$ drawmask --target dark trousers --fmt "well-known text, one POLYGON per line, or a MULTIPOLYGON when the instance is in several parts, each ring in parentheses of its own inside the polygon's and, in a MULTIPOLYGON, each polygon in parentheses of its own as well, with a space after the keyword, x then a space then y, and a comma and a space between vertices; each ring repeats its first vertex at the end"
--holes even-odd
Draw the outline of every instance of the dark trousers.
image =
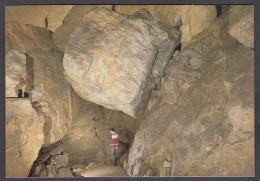
POLYGON ((111 146, 111 151, 113 163, 114 165, 116 162, 116 157, 115 153, 116 151, 115 147, 111 146))

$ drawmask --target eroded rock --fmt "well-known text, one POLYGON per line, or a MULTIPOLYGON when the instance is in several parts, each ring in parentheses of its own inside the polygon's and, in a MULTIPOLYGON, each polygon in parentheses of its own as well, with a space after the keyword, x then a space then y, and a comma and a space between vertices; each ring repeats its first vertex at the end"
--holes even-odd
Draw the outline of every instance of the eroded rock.
POLYGON ((181 92, 186 90, 194 84, 196 80, 200 77, 200 69, 202 65, 202 56, 199 54, 195 52, 189 50, 184 50, 177 54, 179 55, 174 56, 170 62, 167 66, 164 76, 162 78, 161 91, 163 100, 168 103, 171 104, 175 103, 181 92))
POLYGON ((38 152, 44 142, 44 136, 43 129, 44 121, 43 116, 38 116, 36 112, 32 107, 30 100, 25 98, 21 99, 17 98, 8 98, 4 101, 6 101, 6 159, 6 177, 27 177, 34 161, 37 158, 38 152))
POLYGON ((232 6, 231 6, 229 18, 229 34, 234 37, 241 43, 245 46, 247 47, 254 48, 254 6, 252 5, 234 5, 232 6))
POLYGON ((31 5, 29 6, 7 6, 5 10, 6 14, 6 22, 13 21, 15 21, 24 24, 32 24, 30 25, 46 28, 54 33, 56 29, 62 25, 63 21, 64 18, 73 6, 74 5, 41 5, 39 6, 31 5))
POLYGON ((73 5, 73 6, 69 12, 64 19, 63 22, 62 26, 58 28, 57 29, 53 35, 53 39, 55 43, 55 44, 59 49, 60 51, 64 52, 67 47, 67 46, 70 36, 74 30, 78 25, 82 23, 83 19, 84 16, 91 10, 98 7, 105 7, 109 9, 112 9, 112 5, 73 5))
POLYGON ((26 67, 26 58, 25 54, 15 50, 11 50, 6 54, 5 61, 5 69, 6 73, 5 74, 6 84, 5 97, 18 97, 19 92, 19 88, 21 90, 24 90, 26 85, 27 76, 26 67))
MULTIPOLYGON (((18 78, 24 80, 24 83, 19 82, 19 85, 23 91, 27 92, 37 113, 44 116, 45 121, 44 128, 45 139, 44 143, 47 144, 53 143, 62 138, 70 127, 73 116, 73 103, 75 106, 74 95, 70 87, 63 75, 62 60, 62 55, 57 50, 51 38, 51 32, 50 32, 43 28, 26 25, 26 26, 15 22, 6 23, 6 48, 7 58, 6 67, 11 67, 7 71, 7 83, 9 83, 10 76, 14 77, 13 80, 18 81, 18 78), (19 67, 20 71, 12 68, 19 67), (21 57, 23 61, 20 61, 21 57), (12 72, 16 71, 16 73, 12 72)), ((13 88, 16 84, 12 86, 12 90, 20 88, 17 86, 13 88)))
POLYGON ((153 79, 162 75, 165 66, 171 57, 175 47, 178 45, 180 35, 179 31, 168 26, 155 22, 147 11, 144 9, 130 16, 123 15, 103 8, 98 8, 89 12, 84 18, 84 22, 75 29, 70 38, 63 60, 63 64, 68 80, 76 92, 83 98, 92 102, 102 105, 111 109, 120 110, 131 116, 135 116, 145 108, 152 88, 153 79))
POLYGON ((232 37, 228 33, 226 20, 222 19, 226 14, 215 22, 219 28, 214 28, 201 33, 187 48, 204 52, 203 57, 203 65, 200 76, 193 85, 180 95, 175 103, 171 105, 158 103, 148 114, 138 130, 129 153, 128 162, 125 166, 129 175, 134 176, 144 176, 150 173, 149 168, 155 169, 152 176, 165 176, 166 170, 163 164, 165 160, 171 161, 171 176, 254 176, 254 111, 254 76, 253 71, 254 67, 253 56, 254 53, 252 49, 246 49, 232 37), (212 37, 218 41, 212 43, 205 43, 213 38, 203 39, 207 37, 212 37), (204 48, 207 44, 211 46, 204 48))
POLYGON ((180 26, 179 20, 176 21, 176 15, 179 15, 181 19, 181 25, 180 29, 182 32, 182 37, 181 42, 186 42, 191 41, 192 37, 203 31, 204 29, 209 27, 213 23, 215 19, 217 14, 215 6, 205 5, 130 5, 132 6, 126 5, 116 5, 115 8, 117 12, 130 15, 139 10, 143 8, 147 10, 152 14, 156 21, 162 22, 169 25, 174 26, 180 26))
POLYGON ((38 158, 35 161, 30 171, 29 177, 74 177, 78 175, 73 171, 73 170, 70 164, 69 163, 69 156, 66 152, 62 151, 64 150, 61 144, 62 140, 56 143, 42 148, 39 152, 38 158))

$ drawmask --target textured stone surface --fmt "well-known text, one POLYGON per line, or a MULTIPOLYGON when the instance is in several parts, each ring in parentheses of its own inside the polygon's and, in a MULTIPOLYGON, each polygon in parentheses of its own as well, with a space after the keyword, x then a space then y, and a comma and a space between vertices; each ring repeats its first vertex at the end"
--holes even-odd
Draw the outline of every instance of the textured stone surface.
POLYGON ((187 90, 200 76, 200 69, 202 65, 202 56, 199 54, 193 51, 188 50, 184 50, 179 53, 178 54, 173 56, 171 61, 170 62, 167 66, 164 76, 162 78, 162 83, 161 87, 162 97, 164 101, 170 104, 172 104, 176 102, 178 97, 182 92, 183 91, 187 90))
POLYGON ((246 48, 240 44, 232 37, 228 33, 228 27, 227 14, 215 21, 214 26, 197 37, 187 48, 201 51, 202 57, 204 62, 202 67, 200 76, 193 85, 180 95, 177 101, 171 105, 160 102, 154 103, 145 119, 140 125, 129 153, 128 161, 125 165, 129 175, 136 176, 152 175, 163 176, 166 174, 166 169, 163 165, 164 161, 168 161, 172 163, 171 174, 174 176, 254 176, 254 72, 254 53, 252 49, 246 48), (212 44, 212 36, 218 40, 212 44), (207 48, 203 48, 203 46, 210 44, 207 48))
POLYGON ((8 98, 4 101, 6 101, 6 154, 6 177, 27 177, 34 161, 37 158, 39 150, 44 141, 44 137, 43 128, 44 121, 43 116, 38 116, 36 112, 32 107, 30 100, 25 98, 8 98))
POLYGON ((254 6, 252 5, 235 5, 231 6, 229 18, 229 31, 230 35, 234 37, 241 43, 245 46, 247 47, 254 48, 254 6))
POLYGON ((98 7, 104 7, 110 9, 112 9, 112 5, 74 5, 64 19, 63 22, 62 26, 57 29, 53 35, 53 39, 56 45, 59 49, 60 50, 64 52, 66 48, 71 34, 78 25, 82 23, 83 19, 84 16, 91 10, 98 7))
POLYGON ((74 5, 35 5, 37 6, 31 5, 28 6, 6 6, 5 10, 6 16, 5 14, 6 19, 5 20, 6 22, 13 21, 20 22, 18 23, 25 24, 30 24, 34 26, 37 26, 45 28, 52 31, 54 33, 56 29, 61 26, 64 18, 73 6, 74 5))
MULTIPOLYGON (((25 81, 26 85, 25 89, 28 93, 33 105, 39 115, 44 115, 45 122, 44 126, 45 142, 47 144, 56 142, 63 137, 68 129, 70 128, 73 117, 73 108, 72 106, 74 98, 71 88, 63 76, 62 59, 62 55, 57 50, 51 38, 51 33, 44 28, 22 25, 15 22, 6 23, 6 52, 8 56, 12 52, 21 52, 22 54, 26 54, 26 67, 22 68, 26 71, 26 79, 25 81)), ((12 62, 6 61, 6 67, 13 65, 12 62)))
POLYGON ((57 143, 44 147, 43 146, 39 152, 40 153, 38 157, 35 162, 34 162, 30 171, 29 177, 72 177, 76 176, 76 174, 73 170, 69 163, 69 155, 60 147, 61 141, 58 141, 57 143))
POLYGON ((119 135, 119 146, 116 152, 117 162, 118 166, 123 163, 121 158, 127 156, 126 152, 129 148, 134 136, 135 132, 138 127, 140 122, 129 116, 121 112, 114 111, 84 100, 79 97, 78 104, 78 117, 72 122, 72 126, 63 139, 56 143, 42 148, 38 157, 31 170, 30 177, 39 176, 41 168, 45 168, 44 163, 48 160, 51 155, 55 156, 56 166, 61 165, 61 161, 58 161, 61 153, 62 152, 66 153, 69 158, 69 165, 75 165, 72 169, 80 168, 76 165, 80 165, 82 170, 101 166, 105 164, 110 165, 112 160, 111 153, 109 146, 111 142, 111 136, 110 129, 113 127, 119 135))
POLYGON ((179 28, 182 32, 182 37, 181 42, 185 42, 190 41, 192 37, 203 31, 206 28, 213 23, 217 15, 215 6, 205 5, 130 5, 132 6, 126 5, 116 5, 115 8, 117 12, 129 15, 143 8, 147 10, 152 14, 156 21, 162 22, 174 26, 179 25, 179 22, 176 23, 174 14, 180 15, 181 17, 182 26, 179 28))
POLYGON ((26 58, 25 54, 15 50, 12 50, 8 52, 5 57, 5 71, 6 77, 5 75, 6 82, 5 97, 18 97, 18 90, 20 89, 24 89, 26 85, 27 72, 26 71, 26 58))
POLYGON ((98 8, 89 12, 84 18, 84 22, 75 29, 70 38, 63 60, 63 64, 68 80, 74 89, 81 97, 85 99, 115 110, 120 110, 131 116, 135 116, 144 109, 149 98, 152 86, 152 79, 161 76, 164 68, 172 55, 174 49, 178 44, 180 32, 166 25, 156 23, 147 11, 143 10, 129 17, 103 8, 98 8))

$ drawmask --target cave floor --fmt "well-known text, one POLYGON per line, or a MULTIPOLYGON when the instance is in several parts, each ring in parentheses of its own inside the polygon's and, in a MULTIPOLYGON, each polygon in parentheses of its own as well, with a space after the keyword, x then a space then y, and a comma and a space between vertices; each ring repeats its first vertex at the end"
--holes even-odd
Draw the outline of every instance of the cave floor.
POLYGON ((91 168, 82 172, 81 175, 84 177, 106 177, 123 176, 127 176, 127 175, 124 169, 120 166, 104 165, 101 166, 93 168, 91 168))

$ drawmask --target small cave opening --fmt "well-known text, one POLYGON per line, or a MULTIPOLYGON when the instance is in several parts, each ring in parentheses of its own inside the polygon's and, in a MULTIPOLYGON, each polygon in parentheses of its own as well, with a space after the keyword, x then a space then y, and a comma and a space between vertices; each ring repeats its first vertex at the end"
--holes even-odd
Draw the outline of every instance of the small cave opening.
POLYGON ((23 93, 21 89, 19 89, 18 92, 18 98, 22 98, 23 93))
POLYGON ((175 48, 175 52, 176 50, 181 51, 181 45, 182 47, 181 43, 175 48))
POLYGON ((216 5, 215 8, 216 6, 217 16, 218 18, 222 13, 222 5, 216 5))
POLYGON ((28 98, 29 97, 29 93, 28 92, 24 92, 24 98, 28 98))

